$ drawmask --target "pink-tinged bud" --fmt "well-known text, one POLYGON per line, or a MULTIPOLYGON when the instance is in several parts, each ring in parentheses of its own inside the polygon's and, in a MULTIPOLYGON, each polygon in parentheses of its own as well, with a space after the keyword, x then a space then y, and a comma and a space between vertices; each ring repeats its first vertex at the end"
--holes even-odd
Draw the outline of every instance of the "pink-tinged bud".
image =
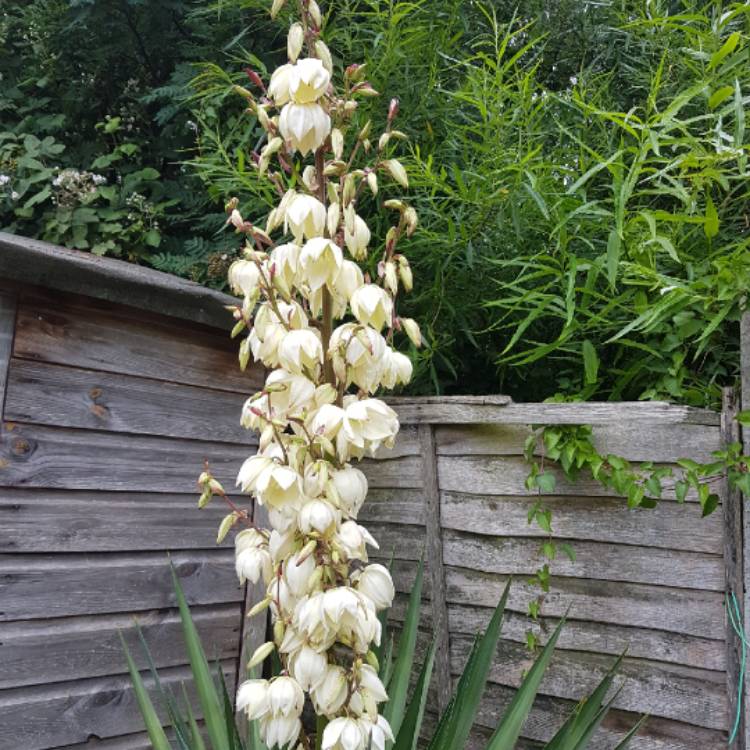
POLYGON ((345 68, 344 74, 346 78, 356 80, 357 74, 364 65, 354 63, 345 68))
POLYGON ((355 85, 352 89, 352 93, 355 93, 364 96, 372 97, 379 96, 379 92, 374 89, 369 82, 366 81, 355 85))
POLYGON ((245 68, 244 71, 252 83, 259 88, 264 92, 267 90, 261 78, 258 73, 250 68, 245 68))
POLYGON ((399 98, 392 98, 390 102, 388 114, 388 121, 391 122, 394 120, 398 113, 399 109, 399 98))

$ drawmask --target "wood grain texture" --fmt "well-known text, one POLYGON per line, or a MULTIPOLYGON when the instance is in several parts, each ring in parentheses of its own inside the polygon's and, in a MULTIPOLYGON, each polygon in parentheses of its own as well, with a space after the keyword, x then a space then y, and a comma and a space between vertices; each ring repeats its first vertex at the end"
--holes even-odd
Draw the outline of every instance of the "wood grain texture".
MULTIPOLYGON (((693 590, 724 591, 725 579, 723 560, 721 556, 702 553, 620 545, 601 542, 577 541, 575 545, 576 559, 572 561, 562 554, 555 560, 554 573, 559 576, 681 587, 693 590)), ((505 575, 530 575, 543 562, 538 540, 506 537, 483 537, 447 530, 443 537, 445 564, 505 575)))
MULTIPOLYGON (((10 361, 12 353, 17 312, 17 295, 11 291, 0 290, 0 418, 4 412, 10 361)), ((3 427, 0 423, 0 434, 3 427)))
POLYGON ((506 396, 441 396, 443 397, 391 398, 387 400, 398 413, 402 423, 459 424, 592 424, 617 424, 625 422, 672 424, 685 423, 719 427, 720 417, 718 413, 708 410, 656 401, 618 402, 542 403, 514 403, 506 396))
MULTIPOLYGON (((135 621, 139 622, 158 669, 185 664, 186 656, 179 613, 174 610, 158 610, 132 614, 85 616, 0 624, 0 689, 30 685, 48 685, 56 682, 117 674, 126 670, 119 633, 123 634, 139 669, 149 669, 134 626, 135 621)), ((235 658, 241 618, 240 606, 235 603, 192 608, 192 615, 209 661, 235 658)))
POLYGON ((431 602, 432 630, 435 641, 435 682, 437 693, 437 705, 440 711, 444 711, 448 706, 454 690, 450 674, 450 638, 448 630, 448 614, 445 593, 445 580, 444 576, 440 494, 438 482, 434 435, 432 425, 422 424, 419 428, 419 435, 423 460, 423 479, 425 502, 426 561, 431 584, 431 602))
MULTIPOLYGON (((608 581, 568 578, 553 575, 550 592, 545 596, 542 615, 552 617, 561 617, 568 613, 577 620, 634 627, 657 629, 666 633, 678 633, 724 642, 723 592, 694 590, 623 582, 613 585, 608 581)), ((447 596, 449 602, 495 608, 509 577, 449 566, 446 570, 447 596)), ((538 595, 538 588, 517 577, 511 589, 508 606, 511 611, 522 613, 527 611, 529 601, 538 595)), ((409 571, 400 566, 394 575, 404 577, 408 586, 409 571)))
MULTIPOLYGON (((675 463, 679 458, 690 457, 697 461, 713 461, 712 452, 721 448, 720 428, 688 423, 652 423, 645 428, 637 422, 622 421, 617 423, 596 424, 592 431, 592 440, 598 452, 603 455, 612 454, 621 456, 633 462, 675 463)), ((523 455, 525 441, 531 432, 531 427, 523 424, 477 424, 473 425, 440 425, 436 427, 437 452, 442 455, 523 455)), ((536 454, 543 455, 542 445, 538 444, 536 454)))
POLYGON ((216 330, 90 299, 65 295, 25 296, 19 304, 14 355, 21 358, 67 365, 87 369, 153 378, 166 381, 250 394, 262 383, 262 371, 255 368, 241 374, 237 361, 236 342, 215 334, 216 330))
MULTIPOLYGON (((486 495, 537 495, 537 490, 526 490, 524 483, 530 469, 529 465, 523 457, 514 455, 493 457, 477 456, 454 456, 438 455, 438 464, 441 490, 486 495)), ((555 494, 560 495, 587 496, 599 497, 606 496, 616 496, 615 491, 603 487, 599 482, 584 474, 574 482, 567 479, 559 466, 549 464, 544 467, 556 477, 555 494)), ((663 489, 662 499, 675 500, 674 486, 675 480, 667 478, 662 481, 663 489)), ((695 491, 690 491, 686 498, 686 502, 695 502, 697 498, 695 491)), ((716 480, 715 487, 718 492, 719 480, 716 480)))
MULTIPOLYGON (((2 691, 0 695, 0 750, 41 750, 85 742, 94 738, 107 739, 141 731, 143 726, 128 675, 60 683, 45 687, 35 686, 2 691)), ((162 684, 180 694, 183 681, 190 687, 191 677, 189 666, 162 669, 160 676, 162 684)), ((233 688, 234 661, 220 663, 231 691, 233 688)), ((153 682, 149 675, 143 675, 148 690, 153 688, 153 682)), ((157 701, 157 711, 164 717, 157 701)), ((197 703, 193 709, 200 715, 197 703)))
POLYGON ((0 277, 30 284, 82 294, 194 321, 224 329, 232 326, 225 306, 239 303, 236 299, 217 291, 179 277, 140 265, 59 246, 33 239, 0 232, 0 277))
POLYGON ((0 486, 81 490, 95 490, 182 493, 193 493, 197 491, 196 481, 205 461, 209 461, 212 471, 228 488, 233 487, 235 478, 243 460, 256 450, 249 446, 239 446, 196 441, 181 441, 165 438, 136 436, 16 423, 6 423, 6 429, 0 442, 0 486))
MULTIPOLYGON (((740 402, 741 410, 750 410, 750 312, 746 311, 742 314, 740 326, 741 383, 740 402)), ((743 571, 744 586, 743 609, 745 613, 750 613, 750 512, 745 511, 743 502, 742 532, 743 540, 743 558, 744 562, 743 571)), ((747 428, 742 428, 740 432, 743 444, 743 451, 746 456, 750 450, 750 433, 747 428)), ((750 707, 750 680, 746 679, 743 694, 745 708, 750 707)), ((750 749, 750 720, 746 719, 744 729, 745 747, 750 749)), ((745 637, 750 639, 750 624, 745 622, 745 637)), ((743 496, 745 503, 748 499, 747 496, 743 496)))
MULTIPOLYGON (((638 713, 647 712, 652 715, 723 731, 726 726, 727 699, 723 673, 661 664, 632 659, 625 657, 618 673, 620 690, 613 702, 614 707, 638 713)), ((540 694, 561 698, 577 699, 593 690, 615 660, 611 656, 559 650, 554 654, 540 686, 540 694)), ((522 645, 501 639, 490 673, 489 681, 509 687, 517 687, 536 658, 522 645)), ((456 634, 451 641, 451 660, 454 674, 460 674, 469 652, 473 639, 456 634)))
POLYGON ((191 495, 141 492, 108 492, 5 488, 0 495, 0 553, 104 552, 145 551, 188 549, 211 549, 215 547, 216 530, 226 512, 226 506, 217 499, 199 512, 197 505, 197 493, 191 495))
POLYGON ((244 444, 258 443, 255 436, 240 426, 240 416, 245 396, 218 390, 177 384, 158 380, 15 359, 10 368, 4 420, 9 421, 126 433, 244 444))
MULTIPOLYGON (((664 500, 653 509, 637 508, 630 510, 624 500, 611 497, 583 497, 544 495, 543 504, 552 511, 552 524, 554 536, 559 539, 585 540, 668 549, 696 551, 720 555, 723 551, 723 524, 721 514, 717 512, 706 518, 701 518, 701 509, 697 503, 681 504, 664 500)), ((507 495, 485 496, 451 492, 442 492, 442 512, 443 527, 484 536, 527 537, 546 538, 547 534, 535 524, 527 523, 528 513, 539 498, 507 495)))
MULTIPOLYGON (((176 606, 167 553, 130 554, 0 555, 0 621, 25 620, 170 608, 176 606)), ((190 604, 204 605, 242 602, 242 593, 234 573, 233 554, 230 549, 211 552, 174 553, 171 557, 190 604)))

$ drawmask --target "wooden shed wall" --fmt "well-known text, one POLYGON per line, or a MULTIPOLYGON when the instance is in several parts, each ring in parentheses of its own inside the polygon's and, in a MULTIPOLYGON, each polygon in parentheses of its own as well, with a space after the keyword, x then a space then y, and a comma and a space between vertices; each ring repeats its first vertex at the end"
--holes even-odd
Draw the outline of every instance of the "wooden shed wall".
MULTIPOLYGON (((403 615, 403 600, 411 588, 416 562, 426 546, 428 599, 437 585, 446 593, 424 612, 424 642, 447 626, 443 673, 460 674, 474 634, 487 623, 509 576, 515 577, 503 634, 471 747, 484 747, 479 741, 494 725, 532 661, 523 643, 530 623, 525 614, 528 602, 540 592, 526 580, 543 561, 539 551, 542 532, 527 523, 527 511, 538 498, 523 487, 528 468, 523 458, 523 445, 532 423, 595 423, 594 436, 599 449, 631 459, 670 465, 683 456, 706 461, 721 444, 719 414, 657 404, 585 405, 528 405, 474 400, 393 400, 406 423, 393 456, 366 468, 379 484, 385 465, 390 485, 403 487, 399 492, 376 490, 362 513, 381 544, 380 558, 387 559, 393 551, 396 587, 403 594, 395 609, 396 620, 403 615), (413 457, 420 455, 425 478, 422 491, 415 491, 413 457)), ((555 538, 570 541, 576 552, 575 563, 562 556, 552 563, 553 585, 543 604, 541 623, 530 627, 542 642, 568 608, 571 615, 530 719, 524 729, 524 747, 550 738, 577 701, 591 689, 621 652, 629 649, 621 670, 621 689, 592 749, 614 748, 617 737, 643 713, 652 715, 631 746, 637 750, 716 750, 727 747, 730 687, 736 676, 728 669, 723 594, 738 582, 727 583, 724 556, 725 521, 721 508, 704 520, 694 497, 679 505, 670 491, 656 509, 629 510, 624 502, 585 478, 573 485, 558 474, 556 493, 544 500, 552 508, 555 538)), ((451 683, 439 679, 427 710, 433 717, 451 683)))
POLYGON ((236 679, 243 595, 233 572, 233 550, 214 546, 215 532, 223 511, 218 505, 198 513, 195 481, 206 459, 221 480, 231 484, 241 461, 253 450, 253 436, 237 425, 241 403, 259 384, 259 373, 239 374, 234 346, 224 331, 90 298, 13 285, 0 290, 0 393, 4 393, 0 459, 0 749, 92 748, 134 750, 148 747, 127 677, 118 632, 123 631, 134 646, 132 619, 140 621, 167 682, 177 684, 189 675, 169 574, 167 550, 179 574, 211 656, 221 660, 231 683, 236 679))

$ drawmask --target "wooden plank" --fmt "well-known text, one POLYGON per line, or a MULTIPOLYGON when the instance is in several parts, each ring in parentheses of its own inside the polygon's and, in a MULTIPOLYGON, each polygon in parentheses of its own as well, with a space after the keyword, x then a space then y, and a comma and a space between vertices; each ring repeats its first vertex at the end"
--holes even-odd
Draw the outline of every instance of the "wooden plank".
POLYGON ((54 245, 34 239, 0 232, 0 277, 86 295, 133 306, 226 329, 232 325, 224 306, 239 303, 233 297, 185 279, 147 267, 115 259, 54 245))
POLYGON ((249 394, 257 390, 263 379, 262 370, 256 367, 242 374, 237 363, 236 342, 212 329, 85 298, 62 295, 24 297, 19 304, 14 355, 22 358, 109 372, 132 375, 249 394))
MULTIPOLYGON (((633 627, 651 628, 670 633, 679 633, 724 642, 723 592, 692 590, 623 582, 614 586, 608 581, 568 578, 552 576, 551 591, 545 595, 543 614, 549 617, 561 617, 568 613, 573 619, 633 627)), ((496 607, 509 576, 495 575, 475 570, 446 566, 447 599, 451 603, 489 607, 496 607)), ((527 611, 529 601, 538 597, 539 588, 519 577, 512 586, 508 603, 508 610, 520 613, 527 611)), ((398 585, 402 576, 408 586, 409 568, 399 564, 394 574, 398 585)))
MULTIPOLYGON (((628 750, 720 750, 726 747, 726 735, 722 732, 649 715, 648 720, 628 746, 628 750)), ((541 695, 537 699, 522 730, 523 736, 537 742, 549 741, 576 706, 573 701, 541 695)), ((486 689, 478 713, 475 728, 484 736, 494 729, 507 709, 515 691, 507 687, 489 683, 486 689)), ((614 709, 608 714, 590 745, 591 750, 614 750, 626 732, 637 722, 639 715, 614 709)), ((486 743, 477 746, 478 750, 484 750, 486 743)))
POLYGON ((443 567, 443 557, 440 492, 438 484, 437 467, 433 429, 431 425, 422 424, 419 429, 419 433, 423 459, 423 480, 425 501, 426 560, 431 584, 431 603, 432 625, 435 642, 435 680, 439 710, 444 711, 449 704, 453 691, 453 686, 450 675, 450 638, 448 630, 448 614, 445 593, 445 583, 443 567))
MULTIPOLYGON (((174 610, 127 614, 90 616, 10 623, 0 623, 0 689, 34 685, 46 685, 56 682, 117 674, 126 671, 119 633, 123 633, 139 669, 149 669, 134 626, 136 620, 140 625, 158 668, 184 664, 186 656, 179 613, 174 610)), ((241 617, 240 607, 235 603, 192 608, 192 616, 210 661, 235 658, 241 617)))
MULTIPOLYGON (((107 739, 141 731, 143 724, 128 676, 121 676, 59 683, 48 687, 33 686, 3 691, 0 695, 0 750, 45 750, 87 741, 93 738, 107 739)), ((184 666, 160 670, 160 677, 163 685, 181 695, 183 682, 192 693, 190 667, 184 666)), ((220 663, 232 690, 233 686, 234 661, 220 663)), ((148 689, 153 690, 153 680, 146 674, 143 679, 148 689)), ((159 700, 155 704, 161 716, 165 719, 159 700)), ((200 713, 196 704, 193 709, 200 713)))
MULTIPOLYGON (((723 672, 727 666, 724 644, 719 640, 713 640, 647 628, 624 627, 618 624, 599 624, 576 619, 578 613, 571 611, 571 618, 564 627, 556 648, 563 650, 581 651, 618 656, 626 650, 630 657, 723 672)), ((503 637, 523 645, 526 641, 526 632, 531 630, 542 643, 560 619, 543 617, 538 621, 531 621, 527 615, 508 611, 504 619, 502 632, 503 637)), ((494 610, 490 608, 461 605, 449 605, 450 632, 471 635, 487 627, 494 610)))
MULTIPOLYGON (((583 497, 543 495, 543 505, 552 511, 552 527, 555 538, 595 541, 722 554, 723 526, 721 514, 717 512, 703 519, 698 503, 681 504, 664 500, 653 509, 637 508, 631 510, 623 499, 609 497, 583 497)), ((442 492, 442 520, 445 528, 482 535, 501 535, 507 537, 530 537, 547 538, 547 534, 535 524, 528 524, 528 512, 540 498, 532 496, 485 496, 453 492, 442 492)))
POLYGON ((96 738, 80 743, 73 745, 67 745, 55 750, 152 750, 153 746, 149 738, 147 733, 143 732, 102 740, 96 738))
MULTIPOLYGON (((737 624, 744 622, 744 586, 742 524, 743 500, 740 492, 725 480, 721 486, 724 535, 723 546, 727 596, 737 598, 728 600, 728 606, 732 607, 736 603, 738 609, 737 624)), ((743 750, 745 734, 745 703, 743 698, 744 660, 744 647, 740 636, 735 632, 731 618, 726 616, 726 658, 727 662, 726 681, 730 727, 736 727, 736 732, 729 746, 732 750, 743 750)), ((733 388, 724 388, 723 393, 722 428, 722 441, 727 446, 740 440, 736 417, 738 412, 733 388)))
MULTIPOLYGON (((668 632, 647 627, 622 626, 618 623, 598 623, 577 619, 577 612, 572 610, 557 645, 558 649, 606 654, 616 657, 626 651, 630 657, 718 671, 726 670, 726 655, 723 641, 668 632)), ((505 639, 526 645, 526 633, 531 630, 541 643, 558 623, 560 618, 542 616, 536 621, 532 621, 527 614, 514 611, 507 607, 504 618, 502 633, 505 639)), ((486 628, 494 612, 493 608, 468 604, 450 604, 448 608, 450 633, 474 636, 486 628)), ((389 612, 389 622, 399 625, 403 623, 408 602, 408 592, 398 592, 393 606, 389 612)), ((421 620, 421 626, 432 632, 432 619, 426 611, 421 620)), ((513 588, 519 587, 522 583, 515 581, 513 588)))
POLYGON ((422 460, 420 456, 406 456, 402 458, 382 459, 364 459, 358 466, 367 476, 369 487, 379 489, 414 489, 422 487, 422 460))
POLYGON ((252 434, 240 426, 240 417, 245 395, 212 389, 181 385, 164 381, 14 359, 10 368, 5 415, 6 420, 57 426, 223 442, 246 443, 258 442, 252 434))
POLYGON ((459 424, 490 424, 494 423, 511 424, 603 424, 628 422, 670 424, 686 423, 719 426, 721 416, 714 411, 656 401, 618 402, 544 403, 513 403, 507 396, 443 397, 393 398, 387 400, 398 413, 402 423, 459 424))
MULTIPOLYGON (((176 606, 167 554, 141 553, 137 554, 0 555, 0 621, 22 620, 170 608, 176 606)), ((174 553, 171 558, 183 585, 189 603, 197 605, 238 603, 243 599, 234 571, 233 553, 228 550, 174 553)))
MULTIPOLYGON (((465 492, 481 495, 538 495, 537 490, 527 490, 524 484, 530 469, 529 465, 522 456, 502 456, 490 458, 482 456, 448 456, 438 455, 438 466, 441 489, 446 491, 465 492)), ((599 497, 606 496, 616 496, 615 492, 604 487, 597 481, 584 474, 575 483, 567 480, 561 468, 556 465, 548 465, 544 468, 553 473, 556 479, 555 494, 560 495, 589 496, 599 497)), ((674 479, 666 479, 662 481, 664 500, 675 500, 674 479)), ((693 491, 687 495, 687 501, 694 502, 698 499, 693 491)), ((717 490, 720 482, 717 478, 714 485, 717 490)))
MULTIPOLYGON (((613 702, 615 708, 638 713, 647 712, 652 715, 718 730, 725 730, 727 705, 724 673, 636 660, 625 657, 618 673, 619 691, 613 702)), ((613 657, 559 650, 554 654, 540 686, 540 693, 560 698, 577 699, 593 690, 613 663, 613 657)), ((501 639, 489 676, 491 682, 517 688, 536 657, 522 645, 501 639)), ((451 643, 451 663, 454 674, 460 674, 474 639, 454 634, 451 643)))
POLYGON ((405 489, 389 489, 373 489, 368 492, 367 498, 359 514, 359 520, 367 525, 371 522, 390 523, 397 523, 409 525, 425 525, 425 505, 424 494, 423 490, 405 489))
MULTIPOLYGON (((645 431, 640 424, 631 422, 597 424, 592 430, 592 439, 597 451, 602 455, 611 454, 621 456, 633 462, 644 462, 675 463, 678 459, 688 457, 698 461, 713 461, 712 452, 721 449, 720 429, 702 425, 678 423, 653 423, 645 431)), ((525 442, 532 429, 528 425, 516 424, 475 424, 471 425, 441 425, 436 427, 437 452, 441 455, 523 455, 525 442)), ((541 456, 543 452, 539 444, 537 454, 541 456)))
POLYGON ((197 491, 196 482, 205 461, 209 461, 213 472, 228 489, 233 487, 237 471, 246 457, 256 451, 253 447, 194 441, 179 441, 172 439, 12 423, 6 423, 6 431, 0 443, 0 486, 141 492, 193 493, 197 491))
MULTIPOLYGON (((742 315, 740 323, 740 376, 741 380, 740 401, 741 410, 750 410, 750 312, 746 311, 742 315)), ((743 564, 743 612, 747 615, 750 611, 750 561, 750 516, 750 512, 746 512, 743 507, 742 516, 743 564)), ((743 452, 746 456, 750 448, 750 435, 746 428, 741 428, 740 433, 743 445, 743 452)), ((750 680, 746 678, 744 682, 743 699, 745 711, 750 707, 750 680)), ((750 721, 746 717, 744 723, 744 748, 750 748, 750 721)), ((750 624, 745 620, 745 638, 750 640, 750 624)), ((743 495, 744 500, 747 501, 747 496, 743 495)))
MULTIPOLYGON (((13 345, 17 313, 17 295, 11 291, 0 291, 0 417, 4 414, 9 368, 13 345)), ((0 421, 0 434, 2 434, 2 425, 0 421)))
POLYGON ((0 553, 73 552, 110 552, 215 548, 216 528, 227 511, 225 505, 218 499, 202 510, 197 509, 197 493, 190 495, 140 492, 102 492, 5 488, 0 495, 0 553))
MULTIPOLYGON (((554 573, 559 576, 650 584, 701 590, 724 591, 725 581, 722 556, 698 553, 621 545, 599 542, 575 541, 576 560, 572 561, 562 554, 555 560, 554 573)), ((506 575, 525 575, 533 573, 543 561, 538 540, 521 538, 483 537, 447 530, 443 537, 445 564, 506 575)))

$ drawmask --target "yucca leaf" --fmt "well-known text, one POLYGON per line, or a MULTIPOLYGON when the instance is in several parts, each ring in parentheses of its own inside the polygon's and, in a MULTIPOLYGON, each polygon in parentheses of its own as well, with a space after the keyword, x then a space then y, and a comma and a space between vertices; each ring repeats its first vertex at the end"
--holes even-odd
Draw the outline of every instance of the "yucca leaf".
POLYGON ((420 734, 434 662, 436 641, 433 641, 427 654, 408 707, 394 745, 393 750, 415 750, 420 734))
POLYGON ((153 750, 172 750, 161 723, 138 670, 121 633, 120 637, 125 655, 137 703, 143 719, 153 750))
POLYGON ((445 721, 441 721, 430 745, 430 750, 453 750, 464 747, 472 727, 493 661, 500 635, 505 608, 511 584, 509 579, 498 605, 486 630, 477 640, 457 686, 454 697, 446 711, 445 721))
POLYGON ((190 741, 190 731, 187 720, 183 715, 170 688, 163 685, 160 679, 157 668, 149 647, 139 623, 135 621, 135 628, 147 663, 154 682, 155 691, 161 700, 175 734, 175 739, 182 750, 191 750, 190 741))
POLYGON ((234 703, 230 696, 227 688, 225 678, 219 663, 216 665, 223 703, 225 721, 231 747, 235 750, 242 750, 242 742, 238 731, 234 713, 234 703))
POLYGON ((393 661, 394 639, 393 633, 389 633, 388 640, 384 652, 382 661, 380 663, 380 673, 379 675, 385 687, 388 688, 393 672, 393 661))
POLYGON ((586 750, 594 734, 599 727, 602 721, 609 711, 612 706, 615 699, 619 693, 619 689, 613 698, 600 708, 599 712, 595 715, 593 719, 585 728, 578 741, 575 745, 571 746, 571 750, 586 750))
POLYGON ((630 743, 632 739, 642 726, 648 719, 648 715, 643 715, 639 720, 632 728, 619 744, 616 746, 615 750, 626 750, 630 743))
POLYGON ((513 698, 489 743, 486 750, 504 750, 514 747, 534 700, 540 683, 552 656, 555 646, 565 622, 563 618, 529 671, 513 698))
POLYGON ((385 707, 383 714, 390 724, 395 736, 398 732, 404 715, 409 680, 413 663, 420 613, 424 563, 420 561, 415 581, 412 590, 401 636, 399 642, 398 653, 393 668, 393 674, 388 686, 389 700, 385 707))
MULTIPOLYGON (((388 617, 390 609, 388 608, 382 610, 377 614, 381 625, 381 637, 380 644, 372 647, 380 667, 379 675, 382 681, 384 672, 382 668, 383 658, 385 655, 385 650, 390 640, 390 636, 388 624, 388 617)), ((392 550, 388 565, 389 573, 392 573, 394 554, 394 550, 392 550)))
POLYGON ((623 659, 624 653, 616 661, 605 676, 591 694, 580 703, 552 739, 546 746, 546 750, 571 750, 577 747, 580 738, 584 736, 589 725, 595 721, 604 700, 611 687, 615 675, 623 659))
POLYGON ((224 714, 221 702, 215 687, 207 660, 176 573, 173 566, 170 566, 186 644, 194 682, 201 707, 207 731, 213 750, 231 750, 227 733, 224 714))
POLYGON ((183 683, 183 693, 187 714, 187 722, 190 729, 190 741, 187 746, 189 750, 206 750, 204 741, 192 710, 187 690, 183 683))

